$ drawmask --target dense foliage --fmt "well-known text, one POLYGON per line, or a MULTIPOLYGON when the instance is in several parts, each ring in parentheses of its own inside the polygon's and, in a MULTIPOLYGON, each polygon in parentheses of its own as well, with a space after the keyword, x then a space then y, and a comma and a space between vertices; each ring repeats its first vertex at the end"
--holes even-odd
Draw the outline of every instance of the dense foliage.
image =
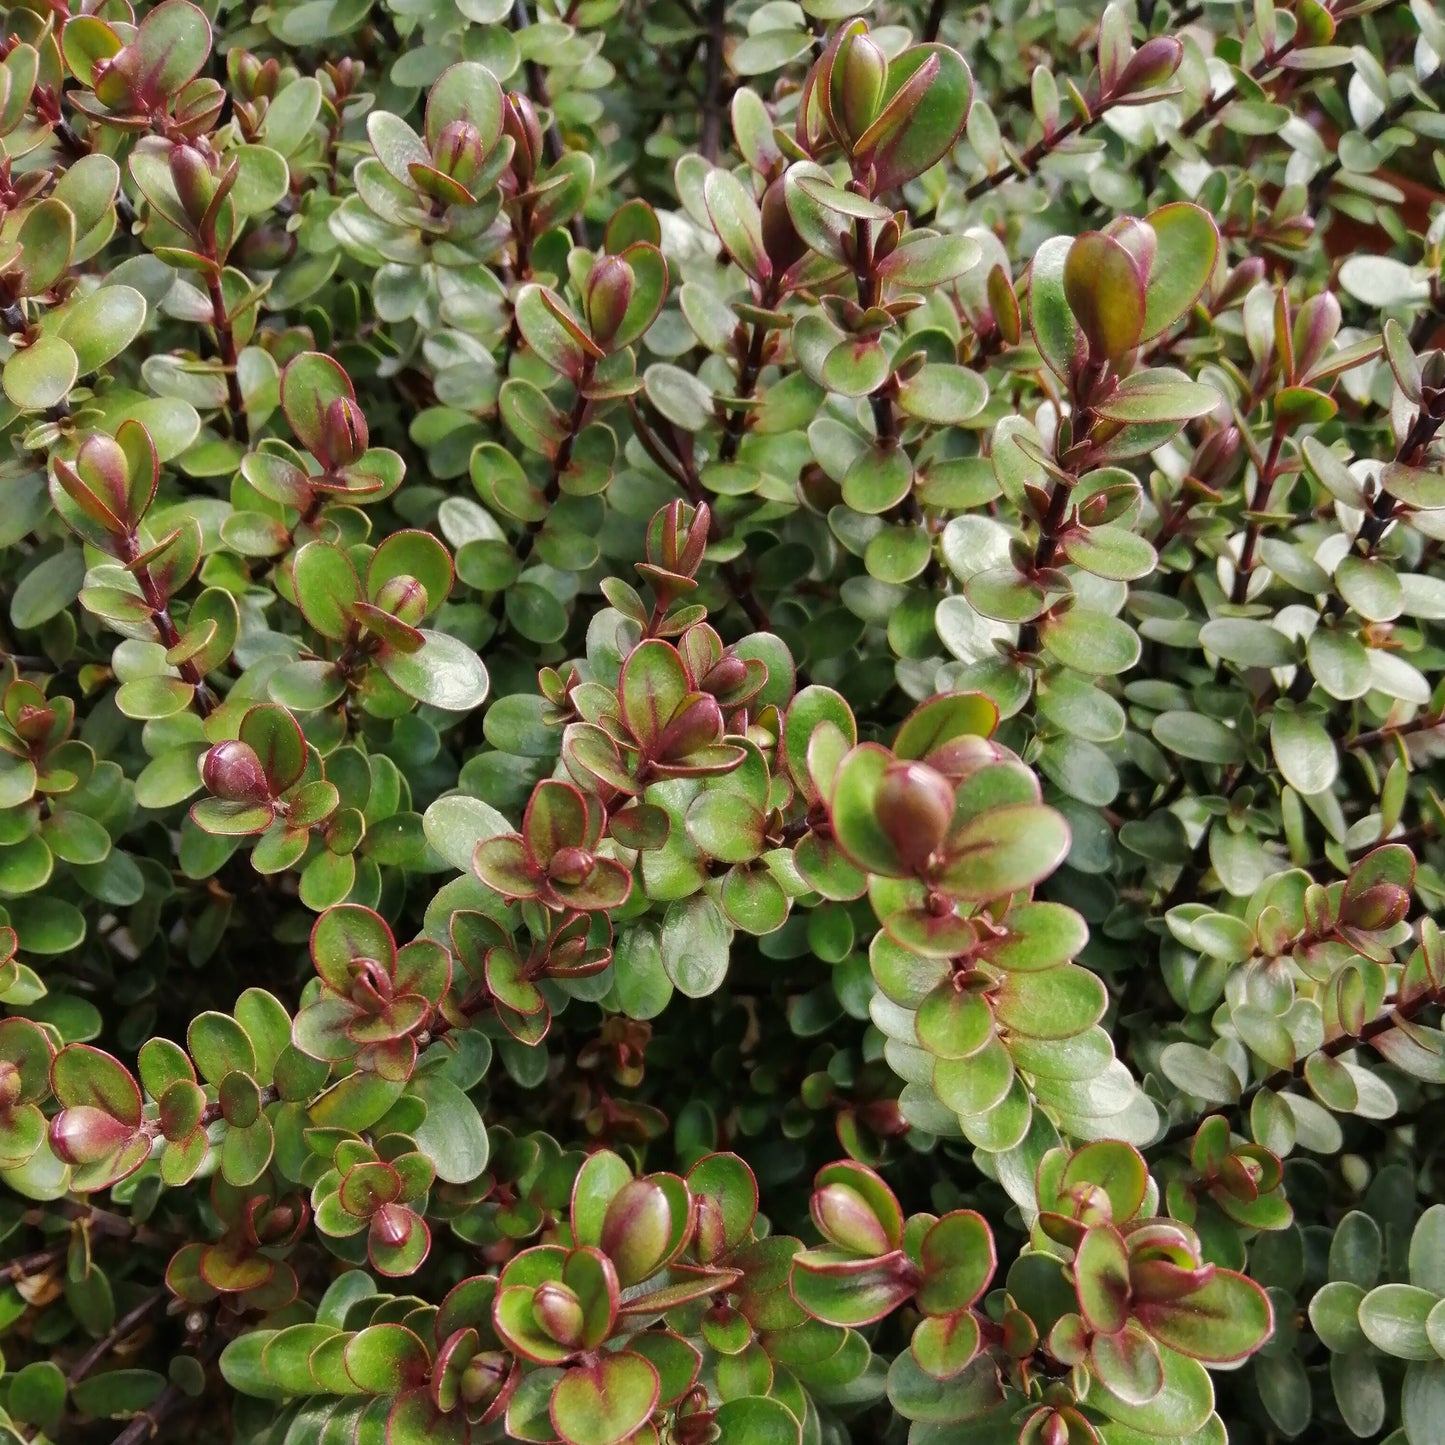
POLYGON ((1445 1443, 1445 1222, 1436 1158, 1445 1070, 1441 740, 1445 735, 1445 212, 1436 89, 1445 25, 1428 0, 976 5, 898 0, 291 0, 257 5, 21 0, 0 25, 0 1228, 0 1441, 321 1445, 1222 1444, 1298 1437, 1445 1443))

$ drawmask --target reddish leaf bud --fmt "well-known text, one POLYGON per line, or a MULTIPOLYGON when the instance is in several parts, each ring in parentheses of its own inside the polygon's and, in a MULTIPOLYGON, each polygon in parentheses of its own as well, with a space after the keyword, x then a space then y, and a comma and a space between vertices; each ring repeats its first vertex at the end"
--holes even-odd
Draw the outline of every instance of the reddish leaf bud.
POLYGON ((1147 221, 1125 216, 1118 219, 1105 228, 1105 234, 1122 246, 1134 260, 1140 279, 1147 278, 1153 269, 1158 247, 1157 234, 1147 221))
POLYGON ((1039 1445, 1068 1445, 1069 1432, 1067 1424, 1057 1412, 1050 1412, 1041 1424, 1038 1435, 1039 1445))
POLYGON ((530 97, 518 92, 510 92, 506 97, 503 113, 503 133, 513 139, 514 147, 511 165, 514 174, 523 188, 529 187, 544 160, 544 144, 543 129, 530 97))
POLYGON ((0 1059, 0 1116, 5 1115, 20 1099, 23 1087, 21 1076, 15 1065, 7 1060, 0 1059))
POLYGON ((1184 1299, 1202 1289, 1214 1277, 1215 1265, 1203 1264, 1195 1268, 1190 1268, 1160 1259, 1135 1259, 1130 1261, 1129 1282, 1131 1295, 1137 1302, 1160 1303, 1184 1299))
POLYGON ((224 800, 248 803, 264 803, 270 801, 270 787, 259 757, 249 745, 237 739, 216 744, 206 754, 202 768, 203 781, 211 794, 224 800))
POLYGON ((347 397, 337 397, 328 404, 323 419, 323 434, 327 456, 323 459, 333 468, 345 467, 356 461, 365 453, 369 444, 369 429, 363 413, 355 401, 347 397))
POLYGON ((438 136, 433 159, 437 170, 470 191, 484 168, 486 159, 481 133, 475 125, 463 120, 456 120, 445 125, 438 136))
POLYGON ((241 240, 234 253, 237 264, 248 270, 265 271, 277 271, 289 261, 296 252, 297 242, 294 234, 281 227, 262 227, 250 232, 241 240))
POLYGON ((698 1195, 696 1199, 696 1224, 694 1234, 694 1246, 698 1259, 705 1264, 710 1263, 722 1256, 726 1250, 726 1223, 721 1206, 715 1198, 709 1195, 698 1195))
POLYGON ((425 587, 418 579, 408 576, 400 575, 388 579, 377 592, 374 602, 377 607, 409 625, 417 624, 427 615, 428 599, 425 587))
POLYGON ((779 176, 768 185, 761 200, 761 231, 764 249, 776 275, 782 273, 808 254, 808 247, 798 233, 786 205, 784 181, 779 176))
POLYGON ((814 1191, 810 1204, 812 1216, 819 1229, 830 1242, 840 1248, 859 1255, 874 1257, 888 1253, 890 1248, 888 1234, 868 1203, 860 1193, 846 1184, 831 1182, 814 1191))
POLYGON ((570 1347, 578 1346, 582 1339, 585 1320, 582 1307, 575 1293, 561 1282, 547 1281, 538 1286, 533 1295, 533 1311, 537 1324, 548 1336, 559 1344, 570 1347))
POLYGON ((601 256, 592 266, 583 284, 582 295, 584 310, 594 340, 604 347, 615 335, 623 322, 633 293, 634 279, 631 267, 617 256, 601 256))
POLYGON ((570 846, 559 849, 551 858, 548 869, 548 876, 551 880, 567 885, 580 885, 589 877, 595 866, 595 856, 585 848, 570 846))
POLYGON ((186 216, 194 225, 199 226, 217 189, 217 182, 204 155, 195 147, 182 144, 173 147, 169 155, 169 170, 176 192, 186 216))
POLYGON ((836 138, 846 149, 864 133, 877 114, 888 70, 888 62, 882 50, 869 35, 854 33, 845 39, 833 63, 829 79, 830 101, 836 138))
POLYGON ((1344 902, 1341 909, 1343 921, 1356 927, 1369 930, 1381 930, 1389 928, 1404 918, 1409 911, 1410 897, 1409 891, 1389 882, 1380 882, 1344 902))
POLYGON ((396 1249, 405 1246, 411 1238, 417 1218, 406 1206, 394 1203, 387 1203, 380 1206, 372 1216, 369 1233, 370 1240, 377 1246, 396 1249))
POLYGON ((1177 71, 1183 56, 1183 46, 1179 40, 1168 36, 1152 36, 1143 43, 1128 62, 1119 76, 1113 90, 1115 96, 1133 95, 1156 89, 1165 84, 1177 71))
POLYGON ((1243 457, 1242 439, 1237 428, 1231 424, 1212 433, 1198 446, 1191 462, 1190 475, 1214 491, 1220 492, 1237 477, 1242 467, 1243 457))
POLYGON ((715 698, 705 694, 693 694, 680 704, 658 738, 653 755, 659 759, 679 760, 722 738, 724 725, 720 708, 715 698))
POLYGON ((716 696, 724 696, 743 684, 747 677, 747 665, 741 658, 729 656, 720 660, 705 676, 699 684, 703 691, 716 696))
POLYGON ((122 1148, 133 1136, 133 1128, 98 1108, 84 1105, 64 1109, 50 1121, 49 1140, 52 1151, 62 1162, 75 1166, 82 1166, 104 1160, 122 1148))
POLYGON ((922 869, 946 836, 954 811, 954 790, 945 777, 926 764, 910 761, 891 764, 884 772, 876 797, 875 807, 878 824, 897 850, 904 865, 913 870, 922 869))
POLYGON ((671 1212, 666 1193, 660 1185, 648 1179, 635 1179, 624 1186, 610 1203, 604 1217, 599 1243, 602 1251, 612 1259, 620 1285, 625 1287, 646 1279, 656 1271, 667 1254, 672 1232, 671 1212))
POLYGON ((1303 380, 1325 355, 1340 327, 1342 316, 1340 304, 1332 292, 1325 291, 1313 295, 1302 304, 1295 318, 1292 335, 1296 375, 1303 380))
POLYGON ((87 491, 95 496, 107 512, 127 530, 135 526, 141 517, 134 515, 130 502, 130 479, 128 458, 118 442, 106 434, 97 432, 87 438, 78 451, 73 470, 56 463, 56 473, 67 493, 87 512, 92 512, 81 492, 87 491))
POLYGON ((509 1359, 502 1351, 486 1351, 474 1355, 463 1372, 459 1385, 459 1392, 463 1401, 470 1405, 483 1404, 495 1398, 502 1388, 509 1371, 509 1359))
POLYGON ((19 710, 14 723, 15 731, 20 738, 29 743, 39 742, 48 734, 55 722, 56 716, 54 708, 25 703, 19 710))

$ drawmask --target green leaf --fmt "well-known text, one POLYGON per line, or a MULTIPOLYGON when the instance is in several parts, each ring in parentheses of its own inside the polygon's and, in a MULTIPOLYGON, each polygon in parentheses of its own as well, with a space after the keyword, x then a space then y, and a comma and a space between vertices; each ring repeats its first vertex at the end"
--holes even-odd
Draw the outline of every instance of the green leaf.
POLYGON ((445 1077, 435 1072, 422 1072, 413 1079, 409 1091, 426 1102, 427 1110, 425 1121, 412 1131, 418 1148, 432 1161, 439 1179, 452 1184, 466 1184, 477 1178, 486 1167, 489 1153, 488 1136, 479 1111, 467 1096, 445 1077))
POLYGON ((56 406, 66 399, 79 374, 79 361, 72 347, 58 336, 42 335, 22 350, 18 351, 6 362, 0 375, 0 385, 11 402, 21 411, 44 411, 56 406))
POLYGON ((1369 1291, 1359 1303, 1359 1326, 1370 1343, 1388 1355, 1407 1360, 1432 1360, 1437 1358, 1427 1330, 1427 1320, 1438 1298, 1431 1290, 1414 1285, 1395 1283, 1382 1285, 1369 1291))
POLYGON ((1201 206, 1177 201, 1151 212, 1145 219, 1154 232, 1158 247, 1146 288, 1142 339, 1149 340, 1159 335, 1184 316, 1207 285, 1213 273, 1219 250, 1219 234, 1213 218, 1201 206))
POLYGON ((1270 738, 1275 761, 1286 782, 1304 797, 1319 794, 1332 786, 1338 774, 1339 762, 1334 743, 1327 728, 1317 716, 1280 707, 1275 708, 1271 721, 1270 738))
POLYGON ((700 998, 716 992, 725 981, 730 957, 731 931, 717 906, 705 896, 698 896, 669 904, 663 922, 661 936, 662 962, 668 977, 677 989, 687 997, 700 998))
POLYGON ((1184 1355, 1214 1363, 1226 1363, 1246 1357, 1268 1339, 1274 1327, 1273 1312, 1268 1296, 1253 1280, 1227 1270, 1217 1269, 1211 1279, 1200 1289, 1175 1302, 1135 1306, 1136 1315, 1155 1340, 1184 1355))
POLYGON ((479 655, 463 641, 446 633, 420 629, 424 645, 414 653, 403 653, 389 646, 383 648, 377 660, 381 670, 400 691, 421 702, 449 712, 468 712, 485 702, 489 686, 488 672, 479 655))
POLYGON ((556 1431, 568 1445, 617 1445, 631 1436, 650 1416, 659 1398, 660 1384, 657 1370, 651 1362, 634 1353, 624 1351, 602 1355, 595 1364, 568 1369, 553 1389, 549 1415, 556 1431))

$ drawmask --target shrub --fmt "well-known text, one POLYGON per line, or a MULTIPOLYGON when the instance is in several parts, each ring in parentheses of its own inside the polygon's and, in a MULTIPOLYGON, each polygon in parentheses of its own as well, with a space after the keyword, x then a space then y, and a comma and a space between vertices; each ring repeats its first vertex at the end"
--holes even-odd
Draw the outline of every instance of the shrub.
POLYGON ((0 773, 0 1439, 18 1441, 644 1445, 1160 1444, 1381 1435, 1416 1445, 1445 1441, 1445 1227, 1429 1123, 1445 1078, 1441 732, 1445 722, 1445 371, 1437 79, 1445 28, 1429 1, 1082 8, 850 0, 216 4, 8 8, 1 49, 0 773))

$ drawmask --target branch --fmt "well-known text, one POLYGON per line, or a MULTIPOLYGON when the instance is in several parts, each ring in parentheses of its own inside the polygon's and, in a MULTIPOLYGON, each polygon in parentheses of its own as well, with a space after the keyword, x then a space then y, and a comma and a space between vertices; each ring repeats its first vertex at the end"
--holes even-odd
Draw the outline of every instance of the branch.
MULTIPOLYGON (((549 161, 555 165, 566 152, 541 68, 536 61, 528 59, 524 64, 527 94, 534 106, 547 112, 549 118, 544 137, 544 149, 549 161)), ((512 30, 524 30, 533 23, 525 0, 514 0, 512 11, 512 30)), ((569 223, 569 228, 577 245, 586 247, 588 243, 585 221, 579 212, 569 223)))
POLYGON ((114 1326, 77 1361, 66 1377, 67 1387, 72 1388, 89 1374, 94 1367, 103 1360, 119 1341, 136 1329, 155 1308, 164 1302, 166 1294, 165 1290, 157 1290, 119 1319, 114 1326))
POLYGON ((722 119, 722 79, 726 16, 726 0, 710 0, 706 75, 702 100, 702 123, 700 150, 703 157, 710 162, 716 162, 720 147, 722 119))
POLYGON ((1374 1040, 1401 1024, 1410 1022, 1428 1006, 1440 1002, 1442 990, 1432 989, 1381 1015, 1364 1026, 1358 1034, 1344 1033, 1328 1041, 1319 1048, 1297 1060, 1290 1068, 1277 1070, 1243 1091, 1233 1104, 1209 1109, 1204 1113, 1178 1122, 1170 1127, 1150 1148, 1160 1148, 1192 1138, 1202 1122, 1216 1113, 1243 1114, 1261 1092, 1267 1089, 1277 1092, 1293 1083, 1302 1081, 1308 1060, 1316 1055, 1333 1058, 1374 1040))

